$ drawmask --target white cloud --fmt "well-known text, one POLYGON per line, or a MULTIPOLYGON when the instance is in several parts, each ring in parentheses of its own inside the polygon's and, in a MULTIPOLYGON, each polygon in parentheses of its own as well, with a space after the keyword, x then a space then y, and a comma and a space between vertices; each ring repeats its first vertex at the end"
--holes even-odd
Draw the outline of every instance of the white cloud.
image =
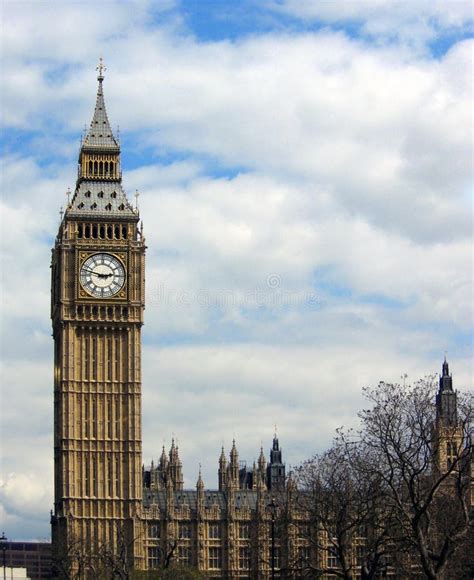
MULTIPOLYGON (((312 453, 329 445, 336 427, 357 425, 354 410, 363 406, 361 388, 381 380, 400 381, 400 375, 406 371, 412 381, 427 371, 427 361, 420 358, 419 353, 402 356, 388 351, 383 344, 366 346, 354 336, 353 343, 342 346, 265 346, 260 343, 160 348, 148 347, 144 348, 144 459, 146 463, 158 458, 164 440, 168 448, 172 436, 178 439, 187 485, 193 486, 197 477, 198 463, 203 461, 204 476, 207 486, 216 487, 218 457, 222 443, 228 451, 234 435, 241 457, 251 463, 257 456, 262 443, 267 456, 275 423, 277 424, 281 444, 285 450, 285 461, 294 465, 312 453), (383 373, 375 362, 383 361, 383 373), (175 395, 179 390, 178 402, 175 395)), ((455 384, 461 386, 470 375, 466 359, 458 368, 465 370, 455 374, 455 384)))
MULTIPOLYGON (((104 85, 110 121, 124 126, 123 158, 134 168, 123 174, 129 193, 138 188, 147 244, 147 304, 144 333, 144 460, 159 456, 162 441, 178 436, 188 485, 194 485, 199 461, 203 463, 206 484, 214 487, 218 453, 223 442, 228 450, 234 431, 242 458, 253 461, 262 441, 266 451, 276 422, 287 461, 294 464, 329 443, 336 426, 354 421, 362 387, 382 379, 397 380, 404 371, 413 379, 435 369, 441 353, 447 348, 458 388, 468 388, 473 383, 469 347, 463 339, 472 323, 472 209, 466 193, 471 180, 471 41, 458 42, 442 57, 435 60, 417 47, 353 40, 340 31, 271 32, 222 41, 202 41, 185 29, 179 10, 152 19, 152 3, 110 3, 106 36, 99 17, 103 5, 56 3, 31 6, 27 15, 21 4, 8 3, 5 20, 2 117, 9 139, 2 167, 2 335, 4 402, 2 406, 4 467, 2 499, 6 521, 17 536, 46 535, 52 476, 52 346, 49 316, 49 260, 65 190, 74 183, 80 128, 90 120, 94 103, 93 65, 102 52, 109 67, 104 85), (26 531, 30 505, 42 503, 36 514, 35 532, 26 531), (20 153, 15 135, 26 137, 20 153)), ((360 3, 360 16, 352 13, 355 3, 319 3, 319 18, 330 24, 333 20, 361 18, 368 33, 387 39, 388 18, 425 43, 437 30, 463 27, 469 18, 451 3, 443 14, 438 3, 416 4, 428 23, 419 29, 413 4, 360 3)), ((279 7, 311 19, 310 5, 287 3, 279 7)))
POLYGON ((427 42, 433 41, 440 32, 449 32, 472 29, 473 18, 472 5, 468 0, 414 0, 410 2, 395 0, 360 0, 356 1, 340 0, 268 0, 267 6, 272 9, 301 19, 339 25, 343 23, 358 23, 361 27, 362 33, 383 43, 395 40, 423 50, 427 42))

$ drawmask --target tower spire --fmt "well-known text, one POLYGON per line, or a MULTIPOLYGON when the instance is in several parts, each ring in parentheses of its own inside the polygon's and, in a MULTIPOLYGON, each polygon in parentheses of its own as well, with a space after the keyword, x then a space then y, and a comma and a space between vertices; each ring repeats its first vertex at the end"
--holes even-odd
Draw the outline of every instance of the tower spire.
POLYGON ((100 57, 98 66, 95 68, 98 72, 97 81, 98 79, 98 86, 95 110, 89 129, 83 141, 82 149, 105 149, 115 151, 119 151, 119 145, 113 134, 107 114, 105 104, 103 86, 105 66, 102 57, 100 57))
POLYGON ((439 378, 439 389, 436 398, 437 418, 448 425, 455 425, 457 421, 457 395, 453 388, 453 382, 452 375, 450 375, 448 363, 445 356, 442 368, 442 373, 439 378))
POLYGON ((121 184, 120 144, 113 134, 106 111, 103 88, 105 66, 101 57, 97 66, 98 76, 98 87, 95 107, 91 123, 83 138, 79 154, 78 165, 78 178, 76 184, 76 190, 66 211, 67 216, 76 218, 92 217, 128 219, 139 220, 139 214, 128 201, 121 184))

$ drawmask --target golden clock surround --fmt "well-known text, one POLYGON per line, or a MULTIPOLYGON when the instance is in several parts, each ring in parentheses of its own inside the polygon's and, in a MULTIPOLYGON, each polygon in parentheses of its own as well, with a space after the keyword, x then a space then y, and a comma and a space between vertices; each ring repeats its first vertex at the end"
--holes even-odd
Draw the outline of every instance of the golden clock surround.
POLYGON ((93 251, 92 249, 85 251, 79 250, 76 262, 76 299, 80 301, 100 301, 100 303, 113 302, 122 302, 128 300, 128 291, 130 275, 128 269, 128 252, 117 251, 116 247, 113 248, 108 246, 104 247, 96 247, 93 251), (115 295, 103 298, 98 297, 91 294, 84 289, 80 281, 80 275, 83 264, 92 256, 99 253, 105 253, 114 257, 120 261, 125 273, 125 280, 123 286, 115 295))

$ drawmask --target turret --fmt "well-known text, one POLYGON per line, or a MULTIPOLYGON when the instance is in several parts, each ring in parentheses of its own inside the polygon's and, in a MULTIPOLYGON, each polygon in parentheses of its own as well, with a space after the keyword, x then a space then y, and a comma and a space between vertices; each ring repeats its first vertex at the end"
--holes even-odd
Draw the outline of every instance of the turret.
POLYGON ((159 462, 160 469, 161 469, 164 473, 166 469, 168 464, 168 461, 165 449, 165 447, 163 444, 162 451, 159 462))
POLYGON ((267 468, 267 485, 269 490, 283 489, 285 485, 285 465, 282 461, 282 452, 279 446, 279 441, 275 432, 270 453, 270 462, 267 468))
POLYGON ((198 479, 196 483, 197 503, 197 509, 199 514, 203 513, 204 507, 204 485, 201 473, 201 466, 199 466, 199 472, 198 479))
POLYGON ((434 426, 435 442, 435 461, 436 469, 442 473, 451 469, 455 469, 459 467, 458 458, 461 451, 463 439, 462 430, 458 425, 457 412, 457 394, 453 389, 453 384, 452 377, 449 373, 449 368, 448 363, 445 357, 442 367, 442 373, 439 379, 439 388, 436 398, 436 420, 434 426))
POLYGON ((260 454, 258 460, 257 479, 262 482, 266 483, 267 477, 267 466, 266 461, 263 450, 263 449, 262 445, 260 449, 260 454))
POLYGON ((224 447, 222 447, 220 456, 219 460, 218 479, 219 487, 219 491, 224 491, 226 487, 227 481, 227 461, 225 456, 224 447))
POLYGON ((439 380, 439 390, 436 399, 436 407, 437 423, 446 426, 456 426, 457 422, 457 395, 452 386, 452 377, 449 373, 449 368, 448 363, 445 357, 442 367, 442 373, 439 380))
POLYGON ((229 477, 228 480, 228 484, 231 484, 236 490, 239 486, 239 465, 238 454, 235 443, 235 439, 234 438, 230 454, 230 460, 228 468, 229 477))
POLYGON ((169 454, 168 474, 173 484, 175 490, 182 490, 184 484, 182 472, 182 464, 179 458, 179 451, 178 446, 175 445, 174 439, 173 438, 169 454))

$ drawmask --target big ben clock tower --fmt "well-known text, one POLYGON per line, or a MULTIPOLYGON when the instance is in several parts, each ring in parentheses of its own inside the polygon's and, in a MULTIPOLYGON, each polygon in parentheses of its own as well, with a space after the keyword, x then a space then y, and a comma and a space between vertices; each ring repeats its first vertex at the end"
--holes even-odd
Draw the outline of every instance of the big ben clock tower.
POLYGON ((138 211, 129 204, 121 184, 120 146, 111 129, 106 111, 103 92, 104 68, 101 60, 99 67, 97 100, 90 128, 81 145, 76 188, 62 220, 52 254, 52 295, 51 312, 54 342, 54 462, 55 498, 52 528, 53 547, 57 557, 70 557, 73 546, 79 546, 91 556, 108 551, 126 553, 130 564, 138 537, 142 492, 141 446, 141 331, 144 307, 144 262, 145 246, 140 227, 138 211))

